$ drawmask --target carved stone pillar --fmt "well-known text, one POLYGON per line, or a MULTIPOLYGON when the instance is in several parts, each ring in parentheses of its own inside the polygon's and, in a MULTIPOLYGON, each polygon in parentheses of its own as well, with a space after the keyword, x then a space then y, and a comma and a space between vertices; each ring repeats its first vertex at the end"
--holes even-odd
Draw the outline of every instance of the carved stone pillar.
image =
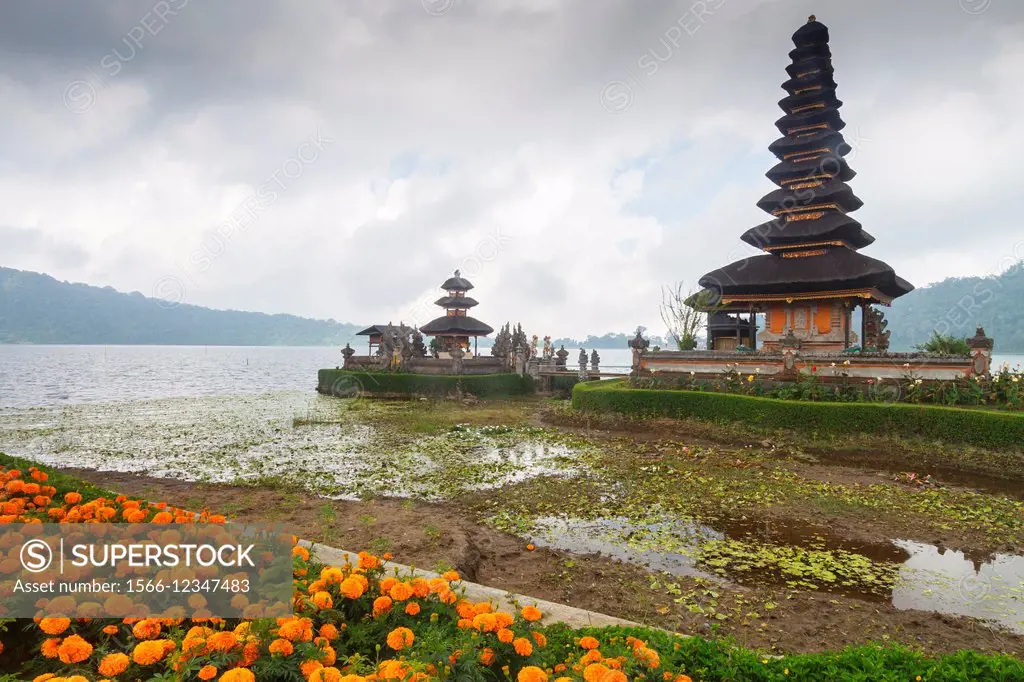
POLYGON ((982 327, 977 327, 975 336, 967 339, 968 346, 971 348, 971 356, 973 360, 972 367, 972 372, 977 375, 986 375, 990 374, 991 368, 991 357, 994 346, 994 339, 987 337, 982 327))

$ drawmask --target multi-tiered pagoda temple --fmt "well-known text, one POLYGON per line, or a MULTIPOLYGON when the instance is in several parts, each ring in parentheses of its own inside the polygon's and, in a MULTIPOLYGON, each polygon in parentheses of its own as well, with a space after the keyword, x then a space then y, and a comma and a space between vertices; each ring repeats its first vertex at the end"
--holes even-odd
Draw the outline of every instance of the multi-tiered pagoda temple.
POLYGON ((474 338, 474 355, 477 354, 475 345, 476 337, 485 336, 493 332, 493 328, 467 314, 468 309, 478 305, 477 301, 465 294, 474 286, 456 270, 454 276, 445 281, 440 287, 448 293, 434 303, 445 309, 446 314, 429 322, 419 329, 424 334, 440 338, 442 342, 441 352, 449 352, 456 347, 468 350, 470 337, 474 338))
POLYGON ((760 337, 763 348, 774 349, 791 332, 806 350, 835 351, 857 344, 858 337, 851 329, 852 310, 859 305, 865 312, 874 302, 885 305, 914 289, 911 284, 896 275, 890 265, 857 252, 875 240, 849 214, 863 205, 846 183, 856 175, 843 157, 851 150, 840 132, 845 126, 838 110, 842 103, 837 97, 827 28, 812 16, 793 36, 792 64, 786 68, 790 77, 782 86, 789 95, 778 102, 785 114, 775 123, 783 136, 768 147, 780 161, 765 175, 780 187, 764 197, 756 204, 774 218, 749 230, 740 238, 768 254, 749 257, 704 275, 698 282, 705 290, 697 300, 717 302, 713 311, 750 315, 749 329, 754 327, 756 313, 766 313, 765 328, 760 337))

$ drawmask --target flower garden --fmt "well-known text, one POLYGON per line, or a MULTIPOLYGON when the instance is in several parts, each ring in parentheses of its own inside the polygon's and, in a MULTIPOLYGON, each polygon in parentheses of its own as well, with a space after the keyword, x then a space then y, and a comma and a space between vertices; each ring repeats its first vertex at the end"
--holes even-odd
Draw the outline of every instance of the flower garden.
MULTIPOLYGON (((91 618, 72 613, 28 620, 1 620, 0 679, 60 682, 110 680, 219 680, 226 682, 265 680, 326 681, 463 679, 484 680, 618 682, 631 679, 682 682, 693 680, 788 680, 792 679, 957 680, 1024 679, 1024 664, 1013 658, 964 652, 935 660, 901 648, 862 647, 834 653, 768 657, 727 644, 640 627, 573 630, 558 624, 541 624, 544 614, 530 605, 511 613, 462 599, 457 572, 430 578, 387 573, 382 557, 360 552, 357 564, 321 566, 302 545, 293 547, 294 616, 269 620, 91 618)), ((2 524, 43 523, 139 523, 162 524, 225 523, 224 517, 110 494, 52 470, 0 467, 2 524)))
POLYGON ((928 404, 951 406, 985 407, 1012 410, 1024 410, 1024 375, 1019 366, 1012 369, 1005 364, 988 376, 973 376, 952 380, 924 380, 915 374, 910 363, 903 364, 903 375, 899 379, 879 377, 867 381, 865 386, 850 379, 847 361, 809 366, 794 382, 771 382, 759 373, 742 373, 736 364, 724 371, 720 379, 709 380, 693 374, 670 378, 656 375, 634 378, 632 384, 638 388, 671 388, 694 391, 708 391, 789 400, 812 401, 928 404))

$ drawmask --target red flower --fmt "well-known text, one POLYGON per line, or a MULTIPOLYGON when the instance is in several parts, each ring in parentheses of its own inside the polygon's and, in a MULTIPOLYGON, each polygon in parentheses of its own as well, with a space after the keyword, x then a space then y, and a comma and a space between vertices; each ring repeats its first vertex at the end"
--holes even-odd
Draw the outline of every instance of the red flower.
POLYGON ((812 365, 811 369, 812 373, 816 373, 817 369, 816 365, 812 365))

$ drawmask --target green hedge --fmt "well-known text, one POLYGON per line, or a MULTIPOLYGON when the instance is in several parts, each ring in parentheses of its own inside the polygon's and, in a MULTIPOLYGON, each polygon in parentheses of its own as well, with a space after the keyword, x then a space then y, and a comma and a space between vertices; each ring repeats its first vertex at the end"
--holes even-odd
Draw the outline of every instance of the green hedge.
POLYGON ((47 484, 57 488, 57 497, 69 492, 79 492, 87 499, 102 497, 113 498, 117 494, 83 481, 71 475, 64 473, 50 465, 40 464, 36 462, 22 458, 8 455, 0 451, 0 466, 9 469, 16 469, 27 472, 33 465, 48 472, 47 484))
POLYGON ((540 652, 548 668, 565 661, 565 651, 580 652, 578 642, 581 636, 590 635, 605 641, 632 636, 640 638, 661 654, 662 667, 684 671, 695 682, 912 682, 918 679, 929 682, 967 682, 1024 680, 1024 662, 1007 655, 992 655, 966 650, 947 655, 932 656, 900 646, 862 645, 837 651, 769 656, 727 641, 705 639, 699 636, 680 638, 662 630, 640 627, 617 626, 571 629, 563 624, 554 624, 544 630, 549 644, 540 652))
POLYGON ((318 373, 318 392, 341 397, 353 397, 359 393, 415 395, 420 396, 446 396, 461 384, 462 391, 482 398, 499 398, 532 393, 534 389, 532 377, 512 374, 462 375, 435 375, 356 371, 332 369, 321 369, 318 373))
POLYGON ((640 417, 684 417, 713 421, 736 421, 772 429, 796 429, 827 434, 846 434, 867 433, 918 436, 954 443, 967 443, 983 447, 1020 448, 1024 445, 1024 414, 985 410, 888 403, 844 403, 793 401, 722 393, 631 388, 621 380, 576 385, 573 391, 573 407, 580 410, 613 412, 640 417))

